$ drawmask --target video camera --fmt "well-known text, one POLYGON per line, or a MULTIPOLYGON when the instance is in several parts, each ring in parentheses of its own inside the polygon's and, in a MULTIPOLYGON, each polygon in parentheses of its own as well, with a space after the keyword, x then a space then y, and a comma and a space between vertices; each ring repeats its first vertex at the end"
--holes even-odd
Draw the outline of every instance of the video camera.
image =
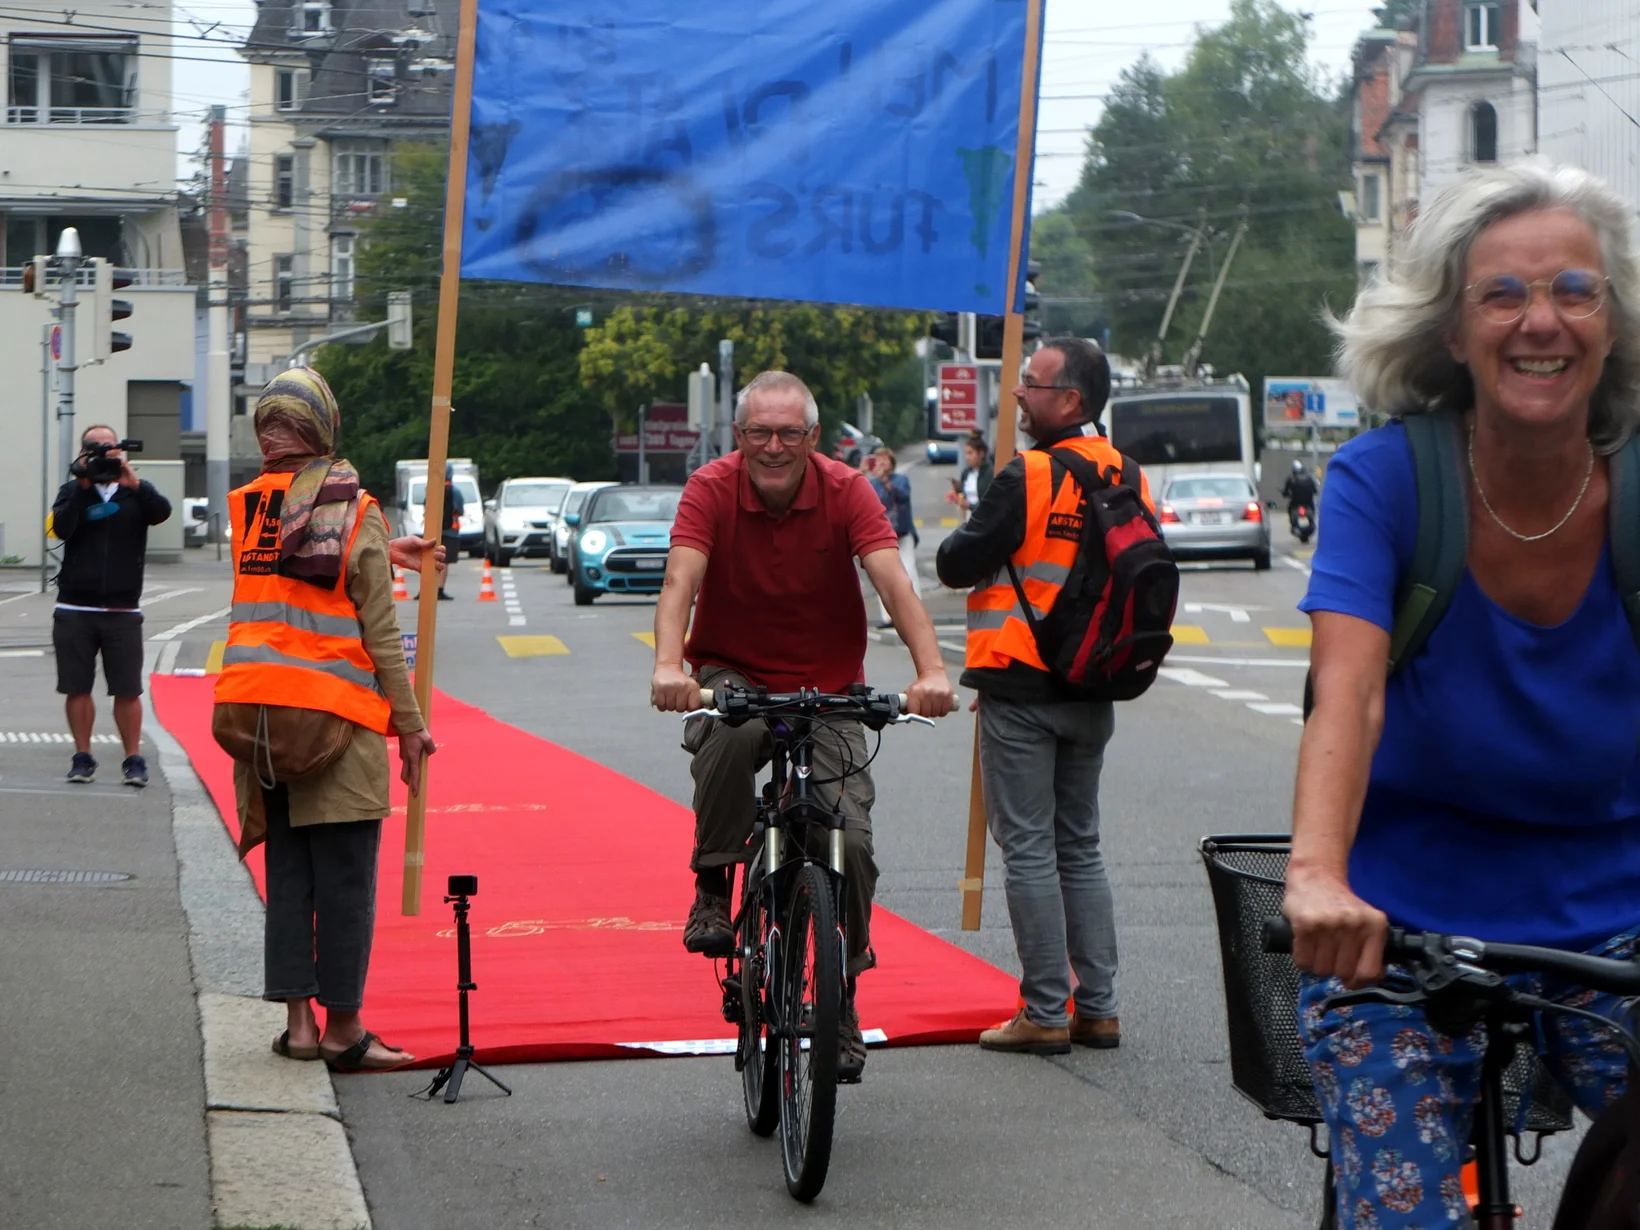
POLYGON ((123 459, 109 456, 111 452, 137 453, 144 450, 141 440, 124 439, 116 442, 94 442, 82 443, 82 452, 69 466, 69 474, 76 478, 85 478, 94 483, 118 482, 122 473, 123 459))

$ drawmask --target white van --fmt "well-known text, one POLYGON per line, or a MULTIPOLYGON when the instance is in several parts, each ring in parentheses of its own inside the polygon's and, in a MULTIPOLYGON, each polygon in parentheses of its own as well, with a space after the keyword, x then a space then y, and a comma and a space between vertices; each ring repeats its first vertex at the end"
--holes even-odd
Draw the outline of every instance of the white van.
MULTIPOLYGON (((395 528, 397 534, 422 536, 426 495, 427 463, 425 459, 397 461, 396 466, 395 528)), ((471 459, 451 458, 454 485, 463 497, 464 510, 459 522, 460 548, 475 557, 483 553, 483 511, 477 466, 471 459)))

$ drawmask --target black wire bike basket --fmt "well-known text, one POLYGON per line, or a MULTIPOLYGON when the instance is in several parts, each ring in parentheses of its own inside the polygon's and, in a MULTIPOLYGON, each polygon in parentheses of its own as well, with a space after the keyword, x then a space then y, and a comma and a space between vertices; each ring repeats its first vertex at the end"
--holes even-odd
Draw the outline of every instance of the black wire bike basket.
MULTIPOLYGON (((1213 895, 1220 945, 1233 1087, 1269 1117, 1311 1126, 1323 1121, 1297 1025, 1299 974, 1289 955, 1265 953, 1261 942, 1264 921, 1281 913, 1290 840, 1287 834, 1245 834, 1204 837, 1199 845, 1213 895)), ((1547 1134, 1571 1128, 1571 1099, 1550 1078, 1529 1047, 1520 1046, 1504 1077, 1504 1123, 1516 1126, 1522 1089, 1532 1090, 1523 1132, 1547 1134)))

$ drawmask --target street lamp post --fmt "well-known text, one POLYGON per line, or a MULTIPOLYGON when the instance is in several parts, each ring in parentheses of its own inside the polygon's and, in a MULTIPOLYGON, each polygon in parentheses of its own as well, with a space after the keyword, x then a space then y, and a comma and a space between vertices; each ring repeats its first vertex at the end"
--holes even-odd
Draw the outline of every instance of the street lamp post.
POLYGON ((1198 211, 1198 226, 1192 227, 1169 221, 1145 217, 1129 211, 1109 211, 1110 216, 1138 223, 1159 226, 1180 231, 1190 235, 1191 242, 1174 284, 1156 336, 1152 342, 1144 360, 1143 375, 1146 380, 1152 378, 1161 359, 1163 343, 1193 260, 1206 237, 1205 230, 1206 210, 1198 211))

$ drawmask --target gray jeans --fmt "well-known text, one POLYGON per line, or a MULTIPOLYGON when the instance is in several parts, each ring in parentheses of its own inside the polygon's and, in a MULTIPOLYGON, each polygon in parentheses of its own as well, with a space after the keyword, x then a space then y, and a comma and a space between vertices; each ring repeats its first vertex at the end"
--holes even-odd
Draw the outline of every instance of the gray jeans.
MULTIPOLYGON (((757 775, 772 759, 772 739, 766 722, 756 719, 736 728, 698 717, 685 726, 684 747, 693 754, 691 770, 695 783, 696 836, 691 868, 696 871, 742 861, 756 820, 757 775)), ((852 977, 876 965, 869 946, 869 923, 878 870, 874 860, 870 812, 875 788, 868 770, 860 769, 842 780, 814 787, 820 802, 844 815, 844 873, 846 884, 847 973, 852 977)), ((862 727, 849 721, 817 734, 812 747, 813 775, 822 780, 840 777, 848 767, 864 765, 869 757, 862 727)), ((746 684, 744 677, 724 667, 705 667, 696 674, 702 687, 712 688, 725 683, 746 684)))
POLYGON ((1100 846, 1098 793, 1104 750, 1114 728, 1113 706, 1107 702, 1056 702, 1023 704, 982 694, 979 705, 979 747, 988 829, 1004 855, 1006 896, 1022 971, 1021 990, 1030 1019, 1049 1028, 1066 1024, 1072 969, 1076 975, 1075 1008, 1080 1019, 1099 1019, 1117 1016, 1115 985, 1117 954, 1113 901, 1100 846))
POLYGON ((283 784, 262 792, 267 821, 265 860, 267 893, 265 944, 265 1000, 280 1002, 314 997, 328 1010, 359 1011, 372 947, 381 820, 291 826, 287 788, 283 784))

